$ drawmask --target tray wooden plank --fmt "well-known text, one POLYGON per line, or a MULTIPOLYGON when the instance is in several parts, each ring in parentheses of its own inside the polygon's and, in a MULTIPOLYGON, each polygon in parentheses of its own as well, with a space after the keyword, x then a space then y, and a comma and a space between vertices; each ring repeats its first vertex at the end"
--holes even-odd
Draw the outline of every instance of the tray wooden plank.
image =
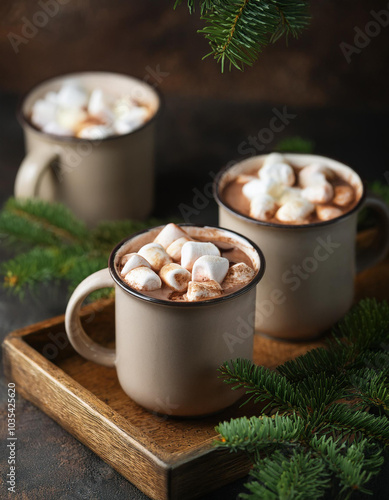
MULTIPOLYGON (((156 500, 181 500, 195 498, 247 474, 249 467, 248 459, 243 455, 227 453, 213 448, 212 443, 216 436, 215 427, 218 422, 245 414, 249 416, 258 412, 252 405, 239 408, 239 403, 216 415, 197 419, 169 418, 151 413, 141 408, 124 394, 119 385, 115 370, 97 365, 80 357, 68 343, 65 332, 63 315, 11 333, 2 344, 6 377, 16 384, 19 393, 36 405, 150 497, 156 500)), ((255 336, 254 349, 254 362, 272 368, 309 350, 320 345, 320 341, 305 343, 288 343, 255 336)), ((84 308, 82 320, 85 328, 94 339, 106 345, 112 345, 114 338, 114 310, 112 301, 99 301, 84 308)), ((389 261, 357 277, 356 297, 373 296, 383 299, 389 299, 389 261)))

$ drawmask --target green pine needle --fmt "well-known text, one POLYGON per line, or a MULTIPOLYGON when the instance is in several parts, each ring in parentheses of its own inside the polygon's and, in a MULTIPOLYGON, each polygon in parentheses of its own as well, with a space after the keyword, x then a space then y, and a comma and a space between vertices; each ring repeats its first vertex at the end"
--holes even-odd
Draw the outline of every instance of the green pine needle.
MULTIPOLYGON (((0 265, 0 273, 3 277, 3 284, 11 292, 22 298, 26 290, 34 291, 45 282, 67 280, 70 292, 85 278, 96 271, 106 267, 111 250, 120 241, 136 232, 161 224, 161 222, 154 219, 146 222, 127 221, 103 222, 95 228, 90 230, 71 213, 67 208, 60 204, 51 204, 38 200, 17 200, 10 198, 0 212, 0 237, 2 242, 7 244, 9 248, 17 251, 17 255, 0 265)), ((93 299, 112 296, 112 290, 108 289, 93 293, 93 299)))
POLYGON ((274 371, 242 359, 226 362, 220 367, 221 377, 235 389, 243 389, 250 400, 258 404, 259 416, 235 419, 220 424, 215 428, 221 437, 215 442, 218 447, 250 454, 253 462, 252 481, 246 486, 250 493, 240 494, 241 499, 296 499, 323 498, 330 488, 335 488, 338 498, 347 499, 356 491, 369 494, 368 483, 380 471, 383 461, 382 452, 389 442, 389 303, 367 298, 355 306, 336 326, 326 348, 315 349, 280 366, 274 371))
MULTIPOLYGON (((209 42, 212 51, 204 57, 212 55, 221 65, 222 73, 227 63, 230 69, 234 67, 241 71, 246 66, 252 65, 266 46, 282 37, 288 38, 288 36, 298 37, 302 31, 309 23, 307 2, 302 0, 291 0, 287 1, 273 0, 230 0, 226 1, 216 0, 203 0, 199 2, 201 14, 201 19, 205 22, 205 27, 199 31, 209 42)), ((188 0, 188 6, 190 13, 194 13, 196 4, 195 0, 188 0)), ((182 3, 182 0, 176 0, 174 8, 182 3)))

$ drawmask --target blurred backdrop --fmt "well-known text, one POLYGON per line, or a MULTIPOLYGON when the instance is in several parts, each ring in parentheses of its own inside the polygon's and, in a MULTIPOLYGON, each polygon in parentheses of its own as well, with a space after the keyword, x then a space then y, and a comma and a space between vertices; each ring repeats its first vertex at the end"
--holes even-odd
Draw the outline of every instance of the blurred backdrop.
POLYGON ((209 172, 218 170, 230 160, 244 158, 238 146, 249 136, 256 134, 269 123, 275 105, 279 110, 284 106, 297 117, 265 148, 270 151, 283 137, 298 135, 314 140, 315 152, 333 157, 350 164, 368 178, 382 178, 388 168, 386 146, 388 131, 387 121, 388 93, 387 62, 389 58, 389 5, 379 0, 366 1, 360 0, 315 0, 311 2, 312 23, 299 39, 280 40, 267 48, 253 68, 221 74, 220 67, 212 58, 201 59, 209 51, 207 41, 195 31, 202 27, 198 12, 190 16, 185 2, 174 12, 174 0, 93 0, 41 0, 37 2, 18 0, 3 0, 0 5, 0 79, 2 122, 2 156, 1 195, 11 194, 15 173, 23 154, 20 128, 14 119, 17 97, 38 82, 55 75, 82 70, 106 70, 127 73, 143 79, 156 86, 165 96, 164 112, 159 125, 157 169, 159 187, 156 208, 159 212, 166 212, 166 193, 171 202, 169 212, 175 212, 178 204, 193 196, 193 186, 202 186, 209 178, 209 172), (373 11, 382 13, 380 23, 374 18, 373 11), (180 184, 181 190, 171 188, 180 184))

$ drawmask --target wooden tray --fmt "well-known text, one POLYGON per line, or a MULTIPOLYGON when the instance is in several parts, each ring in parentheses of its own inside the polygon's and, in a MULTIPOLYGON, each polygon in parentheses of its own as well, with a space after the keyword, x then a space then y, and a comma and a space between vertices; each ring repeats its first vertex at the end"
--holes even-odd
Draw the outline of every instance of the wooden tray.
MULTIPOLYGON (((214 427, 221 421, 245 414, 255 414, 254 409, 246 406, 241 409, 238 404, 215 416, 197 419, 183 419, 163 417, 146 411, 128 398, 119 386, 115 370, 92 363, 79 356, 68 343, 64 326, 64 317, 60 316, 11 333, 3 343, 4 366, 7 378, 15 383, 21 395, 36 405, 150 497, 158 500, 194 498, 245 475, 250 468, 246 457, 214 449, 212 443, 217 436, 214 427)), ((106 345, 111 345, 114 337, 114 311, 112 301, 98 301, 83 309, 83 325, 94 339, 106 345)), ((292 345, 255 336, 255 359, 258 363, 275 366, 284 360, 292 358, 317 344, 302 344, 292 345)))
MULTIPOLYGON (((146 494, 156 500, 182 500, 194 498, 245 475, 249 469, 248 460, 243 455, 231 454, 216 449, 211 445, 217 435, 214 429, 218 422, 242 415, 256 414, 254 407, 236 405, 215 416, 199 419, 182 419, 162 417, 144 410, 126 396, 119 386, 115 370, 97 365, 80 357, 70 346, 65 333, 64 318, 60 316, 11 333, 4 342, 3 351, 6 376, 15 383, 20 394, 35 404, 146 494)), ((319 342, 292 344, 255 336, 255 362, 272 368, 309 350, 317 346, 319 342)), ((114 337, 113 301, 99 301, 83 309, 83 325, 94 339, 106 345, 112 345, 114 337)), ((357 280, 356 299, 371 296, 388 299, 389 265, 387 261, 379 266, 360 275, 357 280)))

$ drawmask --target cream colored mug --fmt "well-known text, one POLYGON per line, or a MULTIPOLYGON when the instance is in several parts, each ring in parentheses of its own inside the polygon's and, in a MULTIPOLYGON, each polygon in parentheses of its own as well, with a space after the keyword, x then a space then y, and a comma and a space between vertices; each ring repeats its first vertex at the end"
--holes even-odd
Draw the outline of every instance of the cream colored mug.
POLYGON ((142 81, 129 76, 105 72, 86 72, 57 77, 43 82, 30 91, 22 102, 18 118, 23 128, 27 154, 20 167, 16 177, 14 192, 17 198, 27 198, 36 197, 49 201, 59 201, 65 203, 77 216, 93 226, 103 219, 109 220, 128 218, 143 219, 150 215, 153 205, 155 130, 155 119, 160 108, 160 97, 154 88, 142 81), (129 96, 149 106, 152 112, 152 118, 139 128, 130 133, 94 140, 60 136, 46 133, 40 130, 31 123, 30 117, 33 104, 50 91, 58 91, 68 78, 75 79, 88 90, 99 88, 109 95, 119 96, 129 96))
POLYGON ((120 279, 116 266, 122 255, 139 250, 145 244, 153 241, 163 226, 141 232, 118 244, 111 253, 108 269, 101 270, 88 277, 76 288, 67 306, 65 324, 69 340, 76 351, 87 359, 103 365, 116 368, 119 382, 125 393, 137 403, 149 410, 164 414, 183 416, 196 416, 214 413, 231 405, 242 395, 240 391, 233 391, 218 378, 218 368, 227 360, 239 358, 252 359, 255 316, 255 304, 256 286, 263 276, 265 265, 263 254, 255 244, 232 231, 206 226, 202 227, 185 225, 185 229, 193 238, 232 243, 245 252, 250 258, 257 273, 251 282, 232 294, 205 301, 195 302, 175 302, 153 298, 133 289, 120 279), (82 302, 90 293, 98 289, 115 286, 115 311, 116 349, 110 349, 100 346, 89 338, 81 325, 79 313, 82 302))
POLYGON ((318 163, 327 165, 352 185, 356 191, 359 201, 354 208, 337 219, 305 225, 287 225, 259 221, 238 212, 224 202, 221 195, 224 186, 238 175, 257 168, 266 155, 254 157, 238 163, 221 171, 215 180, 214 187, 214 194, 219 207, 219 225, 238 232, 249 238, 261 247, 266 257, 267 267, 266 273, 257 292, 256 315, 256 329, 268 336, 291 340, 315 338, 335 323, 346 313, 353 303, 355 274, 377 263, 384 258, 389 249, 389 210, 387 205, 379 199, 366 195, 365 188, 358 174, 349 167, 334 160, 320 156, 296 154, 284 154, 286 160, 297 166, 304 166, 310 163, 318 163), (375 211, 381 223, 381 229, 373 245, 356 255, 357 215, 363 207, 369 207, 375 211))

